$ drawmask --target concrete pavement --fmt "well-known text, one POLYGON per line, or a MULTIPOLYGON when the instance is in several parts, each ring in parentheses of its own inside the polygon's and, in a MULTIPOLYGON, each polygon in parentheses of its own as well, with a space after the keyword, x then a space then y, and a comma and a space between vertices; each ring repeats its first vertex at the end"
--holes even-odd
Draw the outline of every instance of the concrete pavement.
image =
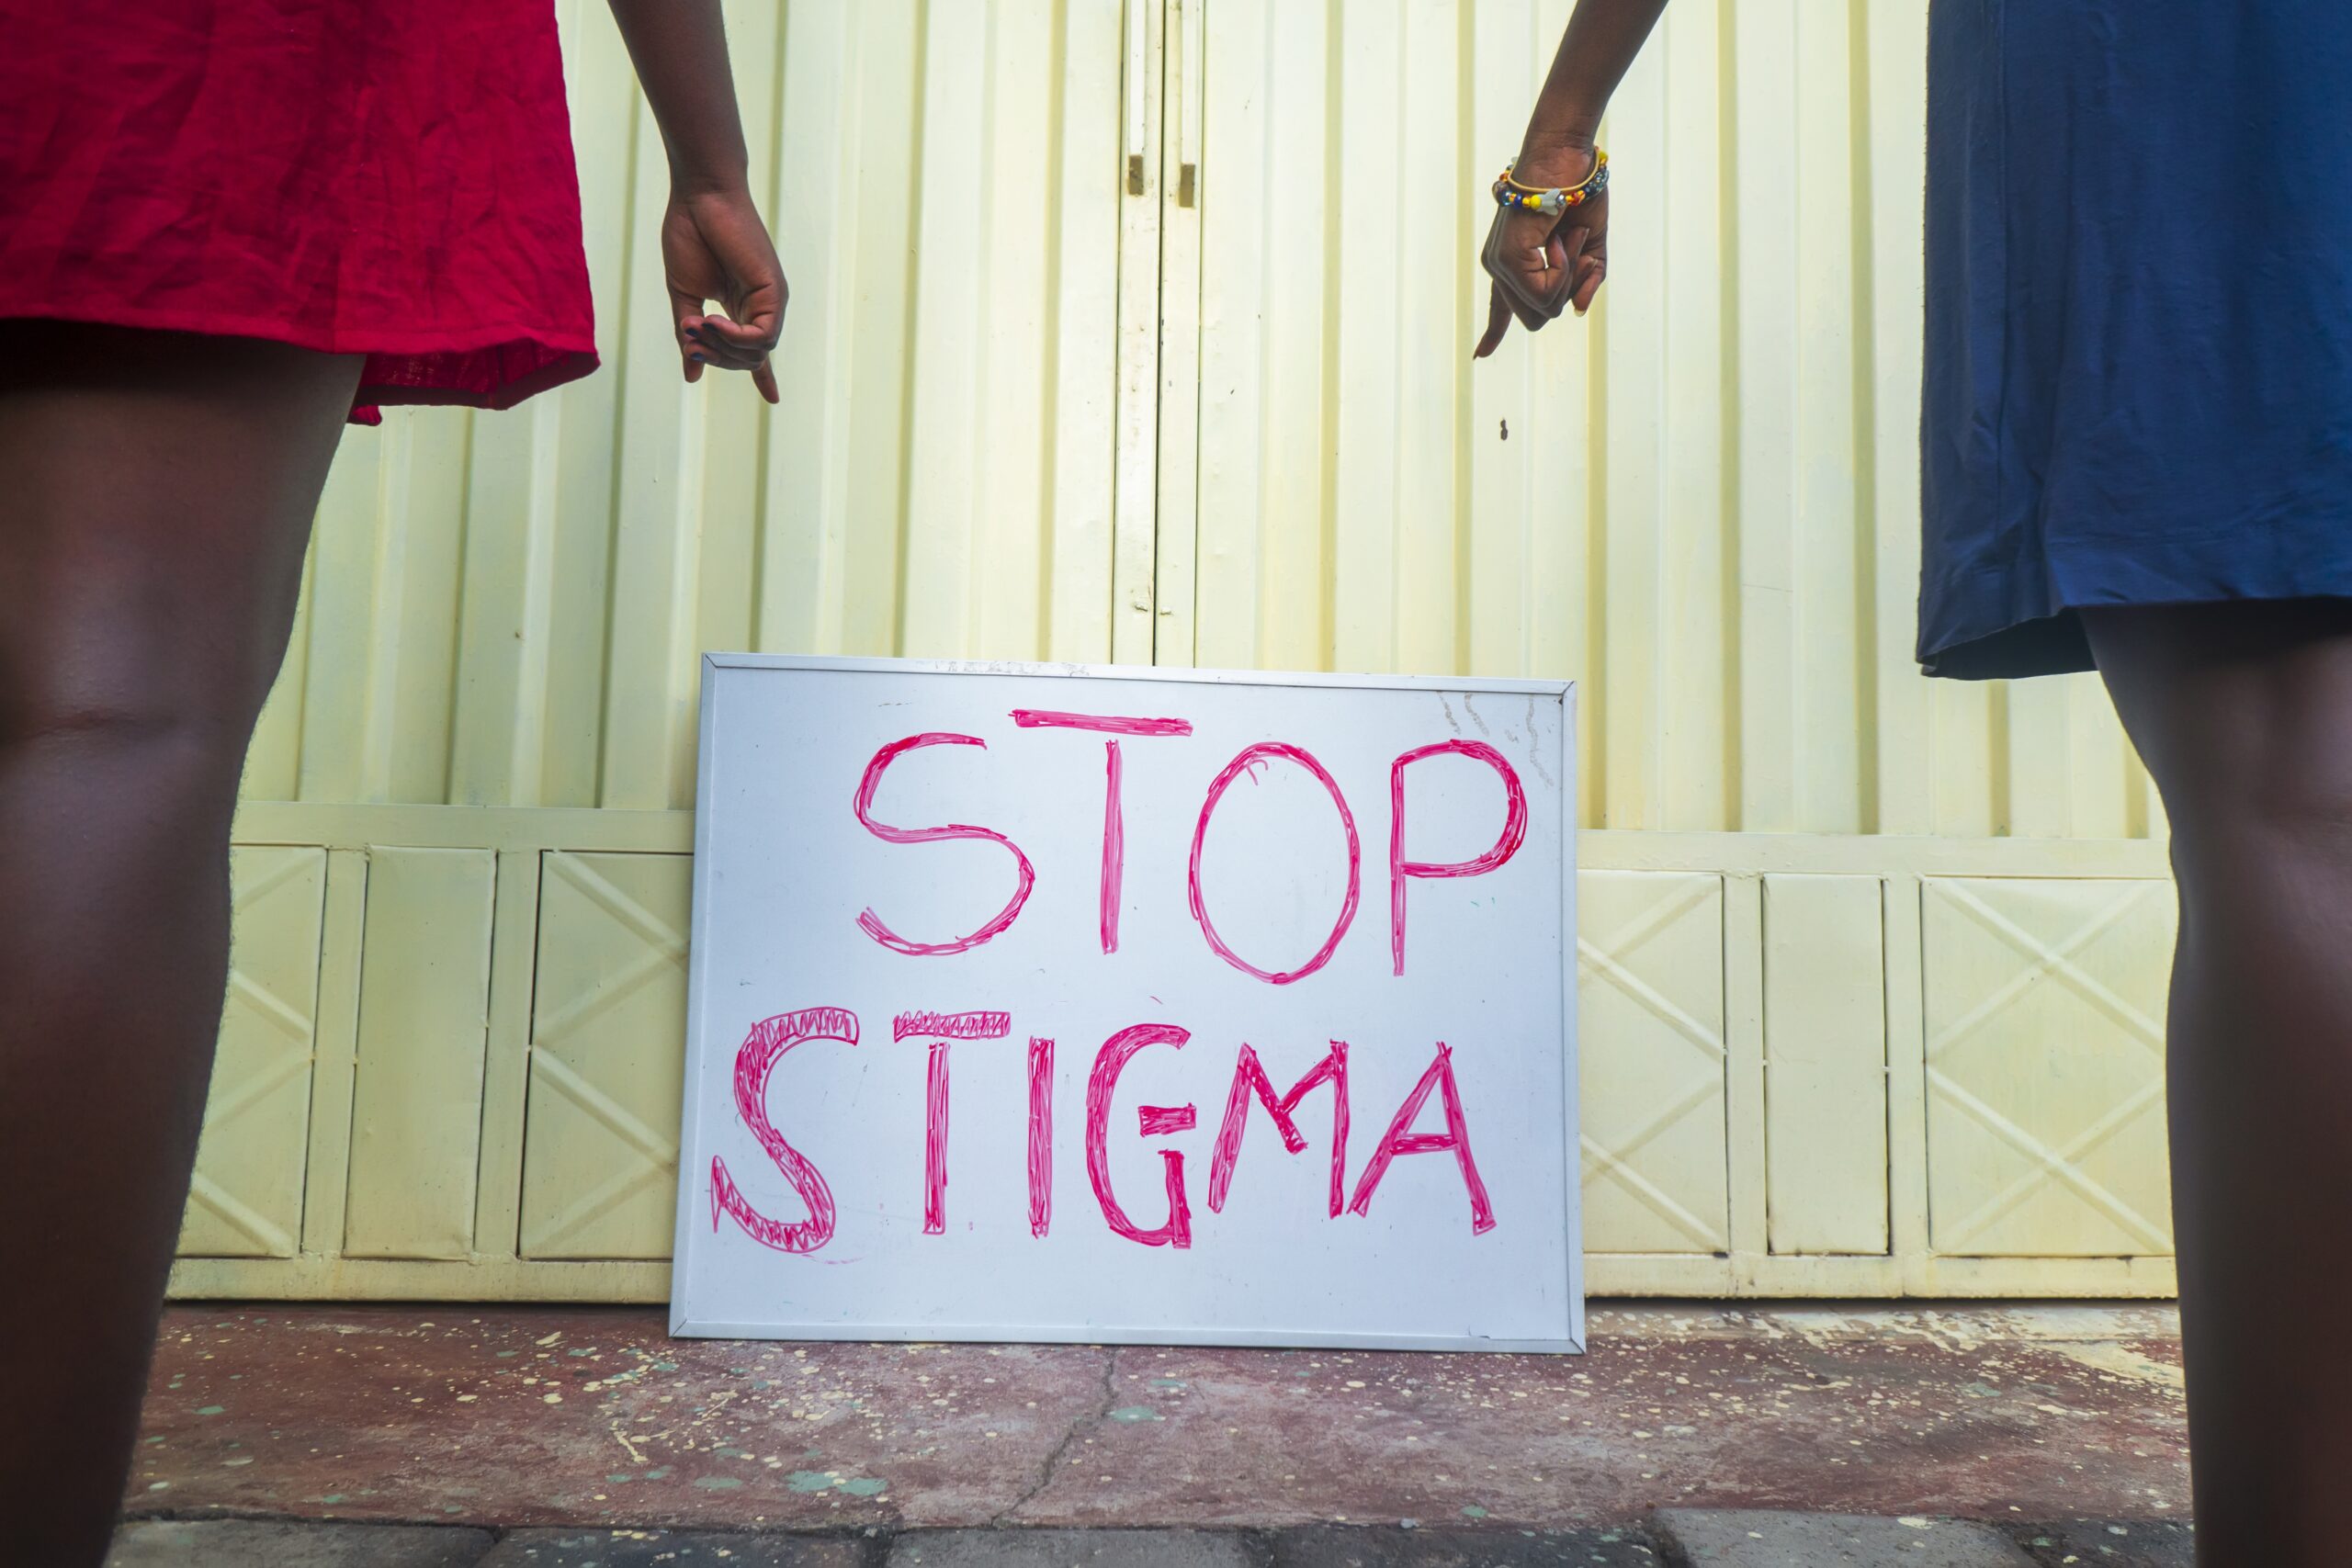
MULTIPOLYGON (((127 1509, 155 1528, 125 1535, 123 1566, 203 1562, 205 1530, 225 1520, 275 1521, 287 1568, 411 1568, 408 1559, 331 1554, 411 1551, 404 1539, 343 1532, 352 1524, 461 1527, 414 1540, 460 1568, 709 1562, 942 1568, 1017 1562, 1376 1568, 1385 1565, 1664 1562, 1754 1568, 1849 1562, 2188 1564, 2187 1487, 2177 1326, 2168 1310, 2133 1306, 1736 1308, 1692 1304, 1596 1310, 1586 1357, 1075 1347, 797 1344, 670 1340, 660 1314, 640 1309, 338 1306, 174 1307, 160 1342, 127 1509)), ((243 1548, 223 1560, 281 1566, 243 1548)))
POLYGON ((525 1529, 502 1535, 476 1529, 251 1521, 144 1521, 127 1526, 107 1568, 2044 1568, 2080 1563, 2112 1568, 2193 1568, 2189 1536, 2178 1526, 2081 1521, 2049 1527, 1992 1525, 1918 1517, 1888 1519, 1816 1514, 1699 1511, 1661 1513, 1639 1527, 1554 1530, 1410 1530, 1396 1527, 1311 1527, 1272 1531, 1000 1529, 832 1535, 525 1529))

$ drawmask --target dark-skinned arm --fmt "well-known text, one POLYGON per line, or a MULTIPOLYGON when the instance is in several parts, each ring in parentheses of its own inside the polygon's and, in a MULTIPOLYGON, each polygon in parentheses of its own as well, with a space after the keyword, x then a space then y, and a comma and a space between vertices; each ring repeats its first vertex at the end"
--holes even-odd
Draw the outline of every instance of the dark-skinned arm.
MULTIPOLYGON (((1667 0, 1578 0, 1529 120, 1514 171, 1517 181, 1546 189, 1574 187, 1593 170, 1597 132, 1611 96, 1655 27, 1667 0)), ((1605 192, 1555 218, 1521 208, 1504 212, 1490 269, 1510 268, 1524 294, 1555 301, 1548 314, 1521 307, 1499 282, 1491 291, 1488 327, 1476 352, 1484 358, 1500 344, 1515 313, 1529 331, 1538 330, 1567 305, 1584 315, 1606 276, 1609 194, 1605 192)))
POLYGON ((748 187, 748 156, 729 66, 719 0, 609 0, 613 14, 662 136, 671 178, 671 196, 660 232, 667 288, 686 381, 697 381, 706 365, 750 371, 763 398, 775 403, 778 395, 769 358, 780 337, 789 286, 748 187), (722 313, 705 313, 709 300, 718 300, 722 313))
POLYGON ((1588 167, 1606 107, 1665 10, 1666 0, 1578 0, 1532 114, 1522 144, 1521 157, 1535 158, 1572 154, 1588 167))

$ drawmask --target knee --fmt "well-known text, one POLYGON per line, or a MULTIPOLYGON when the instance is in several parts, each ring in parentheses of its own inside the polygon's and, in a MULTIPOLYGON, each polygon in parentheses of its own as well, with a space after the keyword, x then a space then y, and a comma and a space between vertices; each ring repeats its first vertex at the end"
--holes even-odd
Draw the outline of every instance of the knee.
POLYGON ((33 669, 13 668, 0 686, 0 756, 43 754, 78 767, 122 767, 135 770, 160 787, 233 792, 261 699, 235 681, 209 678, 198 660, 170 668, 130 668, 130 660, 105 657, 56 660, 33 669))
POLYGON ((2323 768, 2231 770, 2228 776, 2192 789, 2176 788, 2165 793, 2177 873, 2184 882, 2199 882, 2237 869, 2260 877, 2266 867, 2301 876, 2352 877, 2352 773, 2323 768))

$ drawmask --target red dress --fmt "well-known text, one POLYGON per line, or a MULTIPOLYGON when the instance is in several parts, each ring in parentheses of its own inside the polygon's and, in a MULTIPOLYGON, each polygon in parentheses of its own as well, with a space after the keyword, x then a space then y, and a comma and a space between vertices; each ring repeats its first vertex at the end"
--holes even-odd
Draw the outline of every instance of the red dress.
POLYGON ((371 423, 374 404, 451 403, 499 409, 594 369, 594 327, 553 0, 0 0, 0 317, 42 317, 267 339, 368 358, 352 417, 371 423))

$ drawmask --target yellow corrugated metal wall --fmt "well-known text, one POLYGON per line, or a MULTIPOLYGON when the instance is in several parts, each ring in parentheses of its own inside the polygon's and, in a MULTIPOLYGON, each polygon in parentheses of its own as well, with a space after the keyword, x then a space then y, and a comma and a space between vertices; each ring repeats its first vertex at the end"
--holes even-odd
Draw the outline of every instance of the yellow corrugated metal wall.
POLYGON ((240 830, 238 968, 179 1288, 254 1293, 660 1295, 674 1161, 696 660, 704 648, 1572 677, 1583 683, 1586 1168, 1595 1289, 1735 1292, 2161 1292, 2170 1287, 2158 1025, 2170 917, 2154 800, 2094 682, 1927 683, 1913 672, 1924 0, 1680 0, 1612 107, 1613 273, 1600 308, 1474 367, 1487 179, 1514 145, 1567 0, 745 0, 727 7, 755 179, 795 284, 774 411, 734 378, 679 383, 653 238, 665 185, 659 141, 601 5, 560 0, 604 372, 507 414, 406 410, 347 438, 329 486, 291 654, 257 739, 240 830))
POLYGON ((322 510, 305 611, 256 745, 246 792, 252 799, 682 808, 692 805, 692 718, 699 651, 707 648, 1107 660, 1119 214, 1113 166, 1120 103, 1120 15, 1115 6, 871 3, 728 6, 755 184, 787 254, 793 289, 780 409, 767 410, 738 378, 683 386, 663 299, 655 229, 668 188, 658 135, 601 6, 564 0, 562 15, 603 372, 507 414, 410 410, 347 435, 322 510))

